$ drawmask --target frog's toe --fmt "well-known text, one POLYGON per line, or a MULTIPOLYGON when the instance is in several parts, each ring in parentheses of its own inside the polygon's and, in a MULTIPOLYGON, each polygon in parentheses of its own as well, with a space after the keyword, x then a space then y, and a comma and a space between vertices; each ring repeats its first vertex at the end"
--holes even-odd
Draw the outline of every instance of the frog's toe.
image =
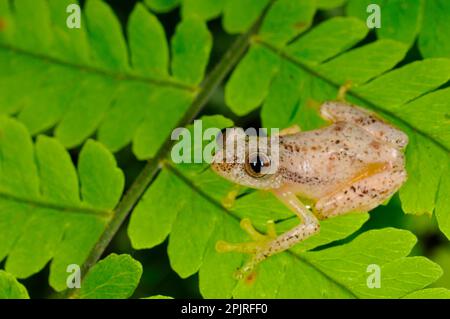
POLYGON ((232 208, 234 205, 237 197, 241 188, 241 186, 237 184, 235 184, 225 197, 222 200, 222 206, 228 209, 232 208))
POLYGON ((249 218, 245 218, 240 221, 240 226, 248 235, 253 240, 249 242, 239 243, 231 243, 221 240, 216 243, 216 250, 219 252, 238 252, 243 253, 254 254, 259 251, 263 249, 267 246, 269 242, 273 240, 276 236, 275 226, 273 221, 269 221, 267 224, 267 235, 263 235, 256 230, 249 218))
POLYGON ((339 101, 345 101, 345 99, 347 92, 351 89, 352 85, 352 82, 349 80, 348 80, 340 87, 338 92, 337 99, 339 101))
POLYGON ((245 218, 241 220, 240 225, 241 229, 242 229, 249 235, 252 240, 256 241, 260 241, 264 239, 266 237, 265 236, 258 232, 254 227, 250 219, 249 218, 245 218))
POLYGON ((258 247, 255 243, 256 242, 236 243, 231 243, 221 240, 216 243, 216 251, 221 252, 219 253, 232 252, 236 252, 243 253, 252 254, 256 252, 258 247))

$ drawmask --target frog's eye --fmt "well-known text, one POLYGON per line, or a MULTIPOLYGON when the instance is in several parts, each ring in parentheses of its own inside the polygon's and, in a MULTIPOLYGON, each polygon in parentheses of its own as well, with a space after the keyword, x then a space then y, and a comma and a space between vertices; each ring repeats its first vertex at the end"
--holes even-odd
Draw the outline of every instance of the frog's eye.
POLYGON ((254 153, 249 155, 247 160, 245 163, 245 169, 247 173, 251 176, 259 178, 260 177, 262 177, 267 174, 267 171, 270 166, 271 162, 269 157, 265 154, 261 153, 254 153))

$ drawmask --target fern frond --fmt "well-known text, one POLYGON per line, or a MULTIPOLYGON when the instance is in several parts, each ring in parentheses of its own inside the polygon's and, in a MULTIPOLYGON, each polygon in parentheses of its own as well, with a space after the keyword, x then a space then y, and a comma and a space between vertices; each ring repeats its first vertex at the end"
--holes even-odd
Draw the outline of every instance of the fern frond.
POLYGON ((82 29, 68 29, 65 21, 67 5, 73 1, 45 1, 16 0, 11 7, 9 0, 0 0, 0 19, 4 23, 0 34, 0 113, 16 115, 27 127, 34 134, 54 128, 54 135, 68 148, 76 147, 93 134, 111 150, 116 151, 133 141, 133 152, 141 159, 153 157, 193 101, 207 65, 212 43, 211 36, 204 22, 194 18, 186 19, 178 26, 171 43, 171 60, 164 30, 158 20, 139 3, 130 16, 127 28, 128 44, 123 36, 120 24, 112 11, 102 0, 90 0, 84 5, 82 29), (39 26, 39 32, 35 32, 35 26, 39 26), (21 93, 28 91, 26 97, 21 93))
POLYGON ((0 261, 7 257, 5 270, 19 278, 26 278, 38 272, 51 260, 49 281, 52 287, 59 291, 66 288, 67 266, 71 264, 77 264, 81 266, 96 243, 108 223, 114 215, 113 210, 121 197, 124 185, 124 175, 116 165, 115 159, 107 149, 99 143, 90 140, 82 147, 76 169, 68 153, 56 139, 43 136, 38 137, 36 143, 32 142, 31 138, 24 125, 10 118, 0 117, 0 248, 0 261))

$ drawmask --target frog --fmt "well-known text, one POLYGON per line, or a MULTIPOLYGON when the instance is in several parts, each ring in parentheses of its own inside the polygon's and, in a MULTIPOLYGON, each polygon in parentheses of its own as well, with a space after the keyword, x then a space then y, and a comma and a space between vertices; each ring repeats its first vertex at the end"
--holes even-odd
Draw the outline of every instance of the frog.
POLYGON ((297 125, 280 131, 276 136, 265 137, 265 143, 257 143, 257 147, 249 145, 247 136, 244 147, 229 147, 237 136, 245 135, 242 129, 232 128, 222 135, 223 144, 215 153, 211 168, 219 175, 237 185, 270 192, 294 213, 300 220, 298 225, 284 233, 277 235, 274 221, 268 221, 266 234, 259 233, 255 228, 249 218, 241 219, 240 226, 248 235, 252 241, 241 243, 232 243, 221 240, 216 243, 216 251, 221 252, 234 252, 250 254, 250 258, 235 274, 236 278, 241 279, 254 274, 257 265, 269 257, 284 251, 320 232, 320 221, 344 214, 370 211, 389 199, 407 180, 404 155, 408 140, 407 134, 366 108, 341 100, 329 100, 319 106, 319 114, 328 124, 315 130, 301 131, 297 125), (271 144, 276 142, 276 152, 271 152, 271 144), (225 161, 226 155, 230 155, 235 161, 225 161))

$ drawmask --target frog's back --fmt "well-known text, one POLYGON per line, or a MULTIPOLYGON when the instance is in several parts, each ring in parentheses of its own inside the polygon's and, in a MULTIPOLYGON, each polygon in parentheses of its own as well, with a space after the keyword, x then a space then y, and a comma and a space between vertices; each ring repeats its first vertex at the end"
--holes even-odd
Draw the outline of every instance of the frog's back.
POLYGON ((400 151, 391 145, 377 138, 364 129, 355 124, 344 122, 338 122, 324 128, 280 137, 280 171, 286 183, 292 185, 300 193, 307 197, 318 198, 330 192, 339 184, 347 180, 362 170, 369 163, 403 161, 403 156, 400 151))

